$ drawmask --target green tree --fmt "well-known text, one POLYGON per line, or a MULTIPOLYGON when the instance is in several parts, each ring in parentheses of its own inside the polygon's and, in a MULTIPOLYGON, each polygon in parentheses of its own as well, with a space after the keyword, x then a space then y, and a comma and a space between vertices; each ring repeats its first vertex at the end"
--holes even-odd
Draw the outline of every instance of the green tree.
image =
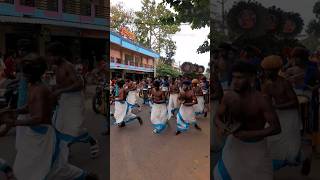
POLYGON ((124 8, 122 3, 119 3, 115 5, 111 5, 110 12, 110 16, 111 20, 110 25, 111 30, 118 32, 120 28, 120 27, 124 26, 129 28, 131 31, 134 27, 134 14, 133 10, 128 10, 124 8))
POLYGON ((141 11, 135 12, 136 17, 135 21, 136 30, 135 32, 138 38, 139 43, 145 46, 153 49, 159 53, 165 54, 168 49, 174 52, 176 48, 172 48, 173 44, 175 47, 175 44, 173 43, 171 35, 176 33, 176 32, 180 31, 179 24, 173 23, 168 23, 168 18, 174 15, 171 11, 167 9, 163 3, 156 4, 155 0, 142 0, 142 7, 141 11))
POLYGON ((178 77, 181 73, 177 70, 172 67, 172 66, 160 61, 157 66, 156 69, 157 76, 166 76, 168 75, 172 77, 178 77))
POLYGON ((320 1, 316 2, 313 8, 313 13, 315 14, 316 18, 310 21, 308 25, 307 26, 306 32, 308 35, 308 37, 301 41, 303 45, 304 45, 308 48, 312 50, 315 50, 320 44, 319 40, 320 36, 320 1))
MULTIPOLYGON (((192 29, 198 29, 211 26, 210 25, 210 0, 163 0, 163 2, 168 4, 178 13, 176 14, 170 18, 169 17, 167 18, 172 20, 169 22, 175 21, 178 23, 190 23, 192 29)), ((200 45, 197 52, 200 53, 204 53, 210 51, 210 42, 211 41, 207 40, 201 45, 200 45)))

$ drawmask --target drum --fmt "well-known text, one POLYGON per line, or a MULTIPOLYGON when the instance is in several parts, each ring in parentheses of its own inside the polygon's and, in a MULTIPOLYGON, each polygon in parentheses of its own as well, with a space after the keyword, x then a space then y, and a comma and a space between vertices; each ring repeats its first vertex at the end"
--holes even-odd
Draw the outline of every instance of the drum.
POLYGON ((299 104, 299 109, 300 117, 303 127, 303 129, 304 131, 308 129, 309 125, 310 121, 309 123, 309 117, 310 113, 309 112, 310 102, 310 98, 308 96, 302 95, 297 95, 298 100, 299 104))

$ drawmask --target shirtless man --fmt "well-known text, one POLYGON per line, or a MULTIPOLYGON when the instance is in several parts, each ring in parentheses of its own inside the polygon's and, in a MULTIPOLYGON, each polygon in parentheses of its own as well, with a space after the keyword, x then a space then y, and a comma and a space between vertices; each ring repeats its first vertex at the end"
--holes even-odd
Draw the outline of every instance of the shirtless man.
POLYGON ((133 108, 137 107, 138 106, 137 101, 137 86, 135 82, 134 81, 133 82, 131 78, 127 78, 126 86, 125 88, 127 95, 127 102, 129 105, 129 111, 131 112, 133 108))
POLYGON ((127 93, 125 88, 124 87, 125 82, 122 80, 118 80, 117 83, 117 85, 119 89, 119 93, 115 95, 115 110, 114 117, 116 120, 116 124, 120 127, 125 127, 127 123, 136 119, 139 121, 140 125, 144 124, 143 123, 141 118, 128 111, 127 112, 128 105, 129 106, 126 101, 127 97, 127 93))
POLYGON ((224 132, 228 136, 223 150, 222 155, 215 168, 214 175, 215 180, 223 179, 222 176, 227 175, 230 179, 239 180, 245 179, 248 180, 255 180, 258 176, 260 180, 273 180, 272 161, 268 154, 267 144, 265 138, 280 133, 281 129, 279 121, 276 113, 268 102, 261 93, 255 90, 253 86, 255 78, 256 72, 255 68, 250 64, 242 62, 239 62, 233 66, 233 91, 225 94, 223 98, 216 116, 216 124, 220 132, 224 132), (227 118, 227 122, 223 120, 227 118))
POLYGON ((169 93, 170 93, 169 97, 168 112, 169 118, 170 120, 171 116, 175 116, 175 111, 176 113, 179 109, 180 103, 179 105, 178 97, 179 91, 180 93, 178 81, 174 78, 172 78, 171 83, 169 87, 169 93))
POLYGON ((195 118, 195 114, 194 110, 193 105, 197 104, 197 99, 193 90, 192 91, 191 83, 189 80, 185 80, 182 84, 182 90, 179 94, 178 100, 179 99, 181 103, 181 105, 179 111, 177 115, 177 128, 176 135, 178 135, 182 132, 188 130, 190 125, 194 125, 194 126, 197 130, 201 131, 201 129, 198 125, 195 118))
POLYGON ((165 92, 160 89, 160 82, 159 80, 155 80, 154 83, 154 87, 151 91, 152 108, 151 113, 151 121, 154 127, 153 133, 159 133, 163 131, 166 127, 168 118, 167 113, 166 101, 165 92))
POLYGON ((20 141, 21 142, 17 148, 17 153, 13 169, 17 179, 25 179, 26 177, 30 179, 52 179, 56 178, 65 179, 75 179, 80 177, 84 177, 87 179, 95 179, 93 175, 87 175, 83 170, 68 164, 61 160, 62 156, 61 153, 55 154, 58 152, 56 147, 56 136, 55 131, 51 124, 53 105, 54 100, 51 92, 47 86, 41 81, 41 77, 44 73, 47 67, 44 59, 34 54, 30 54, 23 58, 22 65, 24 76, 30 84, 28 91, 28 100, 26 105, 18 110, 14 110, 14 114, 29 114, 27 118, 14 121, 14 117, 12 120, 6 118, 6 122, 13 126, 24 126, 28 128, 21 132, 20 141), (51 159, 55 155, 56 159, 51 159))
MULTIPOLYGON (((302 159, 300 155, 301 149, 301 138, 300 131, 302 126, 302 122, 300 120, 298 105, 298 100, 296 95, 290 82, 286 80, 278 75, 279 70, 282 68, 282 60, 280 56, 271 55, 265 58, 264 59, 261 64, 267 79, 264 83, 262 87, 262 92, 269 100, 277 111, 282 130, 282 131, 279 135, 268 137, 268 144, 271 154, 273 160, 274 170, 277 170, 285 166, 290 165, 299 165, 302 159)), ((310 166, 311 162, 309 158, 305 158, 302 169, 303 174, 309 174, 310 170, 310 166)))
MULTIPOLYGON (((66 56, 66 48, 63 44, 58 42, 54 42, 49 45, 47 50, 48 58, 48 64, 56 66, 56 85, 55 89, 53 93, 58 100, 58 104, 55 115, 53 125, 58 131, 61 135, 61 137, 65 136, 72 137, 65 141, 68 138, 63 138, 64 143, 61 144, 64 146, 68 146, 73 143, 78 142, 85 142, 90 144, 90 158, 96 158, 99 153, 99 147, 97 141, 93 137, 89 135, 87 129, 84 128, 83 125, 85 119, 84 110, 84 97, 82 93, 84 86, 82 79, 78 76, 73 64, 67 61, 66 56)), ((67 147, 61 147, 64 148, 69 148, 67 147)))

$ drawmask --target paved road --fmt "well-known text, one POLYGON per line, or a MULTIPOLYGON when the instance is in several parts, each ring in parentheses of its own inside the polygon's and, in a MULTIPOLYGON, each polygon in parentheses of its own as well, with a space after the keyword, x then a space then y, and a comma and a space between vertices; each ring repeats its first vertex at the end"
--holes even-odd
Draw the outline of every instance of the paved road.
POLYGON ((111 164, 110 168, 111 172, 110 176, 112 180, 175 180, 179 179, 190 180, 206 180, 210 179, 209 145, 210 135, 209 118, 204 118, 199 120, 199 125, 203 128, 202 133, 193 128, 188 132, 175 136, 175 132, 176 124, 174 119, 170 119, 170 127, 161 134, 153 134, 150 119, 150 107, 143 107, 141 112, 137 114, 144 120, 144 125, 140 127, 137 121, 121 129, 115 126, 111 127, 110 145, 111 147, 110 152, 111 164))
MULTIPOLYGON (((102 180, 108 180, 109 178, 109 136, 102 136, 100 132, 104 131, 105 123, 105 119, 103 116, 97 115, 91 110, 91 100, 89 96, 86 102, 86 120, 85 124, 91 134, 99 141, 101 153, 100 157, 96 159, 90 159, 89 154, 89 144, 76 144, 72 146, 71 151, 71 158, 70 160, 72 164, 91 172, 98 174, 99 178, 102 180)), ((0 158, 4 159, 11 165, 13 164, 15 156, 15 150, 14 146, 15 140, 15 133, 13 129, 8 136, 0 138, 0 158)), ((0 179, 1 180, 1 175, 0 179)))

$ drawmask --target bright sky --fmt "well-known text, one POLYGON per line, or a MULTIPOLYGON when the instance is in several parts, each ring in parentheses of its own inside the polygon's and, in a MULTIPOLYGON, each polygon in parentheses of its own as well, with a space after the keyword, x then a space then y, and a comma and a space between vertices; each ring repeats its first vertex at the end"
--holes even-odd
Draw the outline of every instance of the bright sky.
MULTIPOLYGON (((196 63, 205 67, 207 67, 209 62, 210 57, 210 53, 209 52, 202 54, 198 54, 196 51, 199 46, 206 40, 208 35, 210 31, 210 28, 208 27, 196 30, 192 30, 190 26, 188 25, 181 25, 181 31, 172 36, 173 39, 176 43, 177 48, 175 57, 174 58, 177 64, 181 64, 186 61, 193 62, 191 63, 196 63)), ((141 5, 141 0, 111 0, 111 4, 116 4, 120 2, 122 2, 125 8, 135 10, 133 11, 138 11, 141 9, 142 3, 141 5)), ((162 2, 162 0, 156 0, 157 3, 162 2)))

